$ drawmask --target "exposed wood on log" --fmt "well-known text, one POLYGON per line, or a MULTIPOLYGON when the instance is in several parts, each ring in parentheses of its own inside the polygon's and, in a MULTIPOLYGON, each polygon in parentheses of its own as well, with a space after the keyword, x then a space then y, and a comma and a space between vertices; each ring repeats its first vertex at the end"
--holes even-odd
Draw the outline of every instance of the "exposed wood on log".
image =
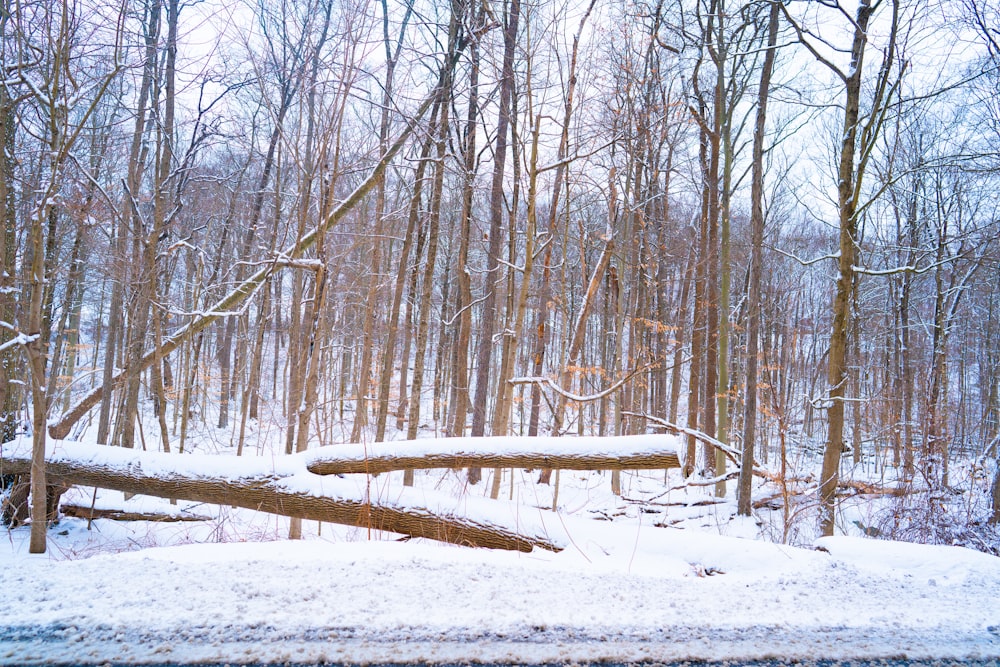
POLYGON ((120 521, 186 522, 211 521, 213 517, 202 515, 174 513, 147 512, 131 511, 122 509, 94 508, 72 504, 62 504, 59 509, 63 516, 92 520, 97 519, 106 519, 120 521))

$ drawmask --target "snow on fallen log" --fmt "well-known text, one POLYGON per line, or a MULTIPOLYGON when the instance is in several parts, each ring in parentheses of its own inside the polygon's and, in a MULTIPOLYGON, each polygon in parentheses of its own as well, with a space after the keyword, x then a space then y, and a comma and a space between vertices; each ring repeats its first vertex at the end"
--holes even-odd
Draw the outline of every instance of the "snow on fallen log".
MULTIPOLYGON (((366 447, 359 445, 329 446, 291 456, 249 457, 166 454, 56 440, 49 443, 45 464, 52 480, 138 494, 235 506, 293 517, 362 527, 465 545, 525 551, 538 547, 558 551, 565 546, 565 538, 551 538, 545 523, 559 524, 550 512, 471 496, 455 497, 418 489, 393 490, 394 497, 372 497, 366 476, 337 477, 336 473, 369 472, 468 465, 475 461, 485 466, 540 467, 544 465, 569 469, 677 467, 679 440, 665 435, 610 438, 497 438, 420 440, 366 447)), ((0 450, 0 474, 26 474, 30 471, 31 441, 24 439, 4 444, 0 450)))

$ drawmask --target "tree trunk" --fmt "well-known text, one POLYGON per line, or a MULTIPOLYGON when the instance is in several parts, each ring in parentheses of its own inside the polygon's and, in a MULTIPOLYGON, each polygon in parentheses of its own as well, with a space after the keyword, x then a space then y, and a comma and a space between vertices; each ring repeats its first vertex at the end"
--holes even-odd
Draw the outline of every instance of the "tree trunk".
MULTIPOLYGON (((483 436, 485 432, 490 387, 489 382, 493 345, 493 337, 497 315, 496 297, 505 205, 503 182, 506 162, 512 98, 514 89, 514 59, 520 16, 520 0, 510 0, 507 10, 506 23, 504 34, 504 53, 500 86, 499 112, 494 153, 494 167, 491 190, 489 239, 485 283, 485 296, 480 325, 480 336, 476 359, 476 385, 471 432, 472 436, 483 436)), ((468 481, 473 485, 481 479, 481 470, 473 468, 468 471, 468 481)))
MULTIPOLYGON (((691 363, 689 368, 687 414, 687 429, 697 430, 700 416, 702 412, 701 391, 703 386, 702 373, 706 342, 705 338, 706 298, 706 258, 708 251, 707 237, 708 209, 708 196, 707 189, 703 188, 701 204, 701 213, 699 222, 697 260, 695 267, 694 289, 694 303, 692 320, 691 349, 691 363)), ((687 448, 684 469, 685 478, 692 475, 696 468, 697 440, 689 435, 687 441, 687 448)), ((700 143, 700 162, 707 170, 708 150, 707 134, 702 129, 700 143)))
MULTIPOLYGON (((376 186, 374 221, 374 227, 371 240, 371 259, 369 279, 365 301, 369 306, 365 311, 361 345, 362 349, 361 360, 358 370, 358 391, 354 421, 352 427, 351 442, 360 442, 365 428, 368 422, 368 391, 372 383, 371 371, 377 308, 371 307, 377 302, 379 287, 381 282, 382 240, 386 199, 384 176, 376 186)), ((393 75, 399 51, 397 47, 395 58, 389 53, 388 34, 388 15, 383 19, 386 27, 387 74, 383 90, 383 96, 379 135, 379 153, 383 153, 388 149, 389 115, 393 86, 393 75)), ((405 256, 401 261, 401 265, 405 265, 405 256)), ((380 440, 381 436, 376 436, 376 440, 380 440)))
MULTIPOLYGON (((587 321, 595 300, 598 288, 607 272, 611 257, 615 247, 612 222, 617 203, 613 195, 609 204, 609 216, 603 250, 594 268, 582 302, 573 331, 565 365, 562 370, 560 384, 564 392, 571 392, 573 369, 579 360, 585 338, 587 321)), ((553 433, 557 435, 561 433, 562 421, 567 401, 566 393, 559 393, 553 421, 553 433)))
MULTIPOLYGON (((820 481, 820 529, 824 536, 833 535, 835 520, 835 497, 844 442, 845 402, 849 368, 847 357, 849 322, 855 278, 856 239, 858 226, 857 211, 857 192, 859 173, 856 169, 859 112, 864 54, 867 40, 867 26, 872 13, 871 0, 861 0, 856 17, 850 68, 844 80, 845 90, 843 133, 838 166, 839 249, 836 290, 832 308, 833 322, 830 340, 828 368, 828 428, 820 481)), ((898 5, 894 2, 894 13, 898 5)))
POLYGON ((221 429, 229 427, 229 408, 231 395, 230 390, 232 369, 231 364, 236 323, 236 317, 228 317, 224 323, 220 324, 221 334, 217 343, 217 358, 220 373, 219 392, 219 413, 217 428, 221 429))
POLYGON ((988 523, 993 526, 1000 524, 1000 465, 998 465, 994 477, 991 490, 991 503, 992 513, 988 523))
POLYGON ((758 356, 761 321, 763 243, 765 227, 765 213, 763 207, 765 131, 767 107, 771 77, 773 72, 780 15, 778 2, 771 2, 768 20, 767 45, 759 83, 752 152, 751 201, 751 243, 750 272, 748 282, 748 303, 746 365, 745 373, 746 381, 742 440, 743 452, 738 483, 738 514, 750 516, 752 509, 752 471, 756 438, 758 356))
MULTIPOLYGON (((545 251, 538 300, 538 311, 536 319, 536 333, 532 348, 532 375, 539 378, 542 374, 548 334, 547 330, 550 306, 549 302, 552 296, 551 277, 553 258, 553 248, 557 234, 556 224, 561 193, 567 172, 566 160, 569 152, 570 125, 572 118, 577 80, 576 74, 579 40, 584 27, 597 0, 591 0, 574 37, 563 110, 560 140, 549 208, 547 231, 548 242, 545 251)), ((537 436, 540 416, 541 396, 539 384, 533 383, 531 391, 531 403, 528 436, 537 436)))
MULTIPOLYGON (((730 107, 725 107, 720 125, 722 158, 722 171, 719 220, 719 242, 718 333, 718 358, 717 362, 716 415, 717 422, 716 437, 722 442, 729 443, 729 399, 730 391, 729 368, 729 337, 730 325, 729 321, 731 272, 730 259, 730 228, 734 151, 733 142, 732 111, 730 107)), ((724 455, 716 451, 715 474, 720 480, 715 487, 715 497, 725 497, 726 493, 726 460, 724 455)), ((720 1, 718 15, 720 43, 723 39, 722 25, 724 9, 720 1)), ((722 54, 726 53, 727 47, 723 47, 722 54)))
MULTIPOLYGON (((159 39, 161 0, 151 0, 146 6, 145 47, 143 70, 129 155, 126 198, 132 193, 136 193, 141 179, 145 157, 143 139, 146 133, 147 112, 157 65, 157 43, 159 39)), ((119 336, 123 333, 125 292, 123 287, 128 281, 128 243, 130 237, 126 221, 133 218, 131 206, 123 201, 121 221, 118 227, 115 259, 119 262, 120 279, 113 281, 108 328, 108 342, 105 353, 102 387, 111 383, 115 377, 115 361, 119 355, 119 336)), ((112 393, 109 389, 106 396, 98 397, 101 404, 98 433, 98 442, 109 443, 112 393)), ((53 437, 65 437, 72 424, 53 437)))
MULTIPOLYGON (((75 355, 70 357, 70 349, 74 352, 78 339, 76 332, 69 324, 70 318, 75 314, 78 319, 83 295, 83 276, 84 270, 81 254, 85 233, 83 224, 77 224, 69 264, 70 268, 66 283, 59 321, 54 330, 57 334, 52 342, 51 361, 51 374, 53 378, 53 386, 49 388, 48 397, 50 408, 60 392, 65 391, 65 397, 70 394, 73 371, 68 368, 70 360, 75 367, 75 355), (63 357, 65 353, 67 360, 67 368, 63 369, 63 357)), ((82 211, 82 216, 87 215, 86 211, 82 211)), ((56 281, 50 278, 51 282, 56 281)))
POLYGON ((668 409, 668 419, 672 422, 676 422, 681 390, 684 347, 684 337, 687 327, 685 326, 689 305, 689 297, 697 263, 697 250, 691 242, 687 256, 687 261, 682 280, 680 298, 674 321, 678 323, 678 328, 673 356, 673 364, 671 369, 670 394, 668 409))
POLYGON ((514 321, 506 338, 498 388, 497 405, 494 415, 492 431, 494 435, 505 435, 509 424, 513 387, 508 381, 513 371, 515 358, 523 328, 534 261, 535 247, 534 243, 537 230, 537 166, 541 116, 535 118, 529 162, 526 226, 525 234, 524 265, 520 286, 514 311, 514 321))
MULTIPOLYGON (((517 97, 512 100, 512 109, 511 118, 513 187, 510 197, 510 206, 508 228, 507 268, 505 284, 505 298, 501 352, 494 394, 494 410, 490 428, 493 435, 506 435, 509 425, 510 411, 507 398, 512 387, 507 383, 512 375, 513 354, 520 333, 519 324, 515 322, 517 318, 517 250, 517 224, 520 206, 521 148, 517 123, 517 97)), ((528 282, 527 273, 523 281, 528 282)))
POLYGON ((30 286, 30 298, 27 315, 23 328, 30 340, 25 346, 29 362, 31 379, 32 417, 32 453, 30 463, 31 515, 30 553, 44 553, 46 549, 47 524, 46 489, 46 467, 45 460, 46 438, 45 425, 48 399, 47 395, 44 362, 45 349, 42 337, 42 306, 44 290, 44 263, 42 217, 47 210, 43 209, 32 218, 29 240, 32 257, 29 274, 24 277, 30 286))
MULTIPOLYGON (((421 399, 431 304, 434 280, 443 191, 446 153, 449 128, 449 112, 453 81, 452 69, 445 69, 442 74, 437 90, 441 97, 439 125, 433 129, 437 134, 435 173, 432 187, 427 235, 427 254, 421 288, 413 377, 410 390, 409 411, 409 421, 407 431, 407 440, 415 439, 419 428, 421 399)), ((448 54, 453 54, 458 47, 459 17, 453 10, 449 28, 448 54)))
MULTIPOLYGON (((414 260, 408 281, 406 304, 403 315, 403 338, 400 356, 401 362, 399 380, 399 399, 396 409, 396 429, 402 431, 408 417, 408 392, 409 383, 408 379, 413 337, 413 304, 417 297, 418 280, 420 272, 420 259, 423 255, 423 250, 426 240, 426 232, 424 223, 418 223, 417 238, 414 260)), ((419 209, 420 205, 419 198, 412 204, 419 209)), ((435 123, 431 123, 430 128, 435 127, 435 123)))
MULTIPOLYGON (((15 105, 8 86, 0 86, 0 224, 2 231, 0 251, 0 322, 9 324, 16 321, 16 289, 15 270, 18 247, 15 172, 15 105)), ((24 371, 21 353, 17 345, 11 345, 16 332, 11 327, 0 325, 0 410, 0 444, 13 440, 18 430, 21 399, 21 385, 10 381, 23 377, 24 371)))
POLYGON ((458 321, 457 331, 453 338, 453 361, 451 372, 451 412, 448 433, 454 437, 464 437, 469 407, 469 374, 468 362, 472 325, 472 297, 469 258, 475 177, 478 164, 477 152, 479 52, 478 44, 473 42, 470 65, 469 100, 463 149, 464 166, 462 196, 462 207, 459 225, 459 242, 456 278, 457 287, 455 304, 458 321))
MULTIPOLYGON (((425 171, 433 141, 430 137, 424 142, 417 166, 405 233, 402 247, 398 254, 398 263, 392 302, 388 319, 388 330, 383 355, 380 377, 375 441, 384 441, 388 421, 391 381, 397 340, 400 326, 399 321, 402 300, 406 283, 407 272, 420 212, 420 203, 425 171)), ((400 396, 405 396, 406 372, 409 362, 407 345, 400 357, 400 396)), ((437 105, 431 113, 431 125, 433 126, 437 116, 437 105)), ((409 323, 404 320, 404 328, 409 323)))
MULTIPOLYGON (((707 169, 703 179, 708 203, 706 227, 706 251, 702 259, 705 266, 705 339, 702 431, 711 434, 717 434, 717 418, 720 352, 719 321, 720 304, 719 283, 719 261, 720 181, 721 137, 724 109, 724 62, 718 65, 718 74, 715 88, 711 130, 707 134, 708 150, 707 169)), ((725 467, 724 458, 720 459, 718 451, 707 451, 705 468, 713 471, 716 475, 720 474, 720 466, 725 467)))
POLYGON ((258 310, 254 331, 254 336, 251 354, 248 380, 243 392, 241 415, 237 448, 237 455, 242 455, 245 439, 246 427, 248 419, 258 419, 258 409, 259 385, 261 381, 265 332, 270 313, 271 291, 265 288, 261 304, 258 310))

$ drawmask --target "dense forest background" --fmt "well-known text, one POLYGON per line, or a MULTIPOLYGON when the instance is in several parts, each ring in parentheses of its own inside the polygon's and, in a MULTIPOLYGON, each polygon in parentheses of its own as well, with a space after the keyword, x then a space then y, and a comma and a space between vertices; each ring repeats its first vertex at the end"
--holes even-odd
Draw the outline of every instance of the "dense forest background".
POLYGON ((724 485, 736 475, 705 435, 741 450, 740 509, 749 514, 753 459, 782 472, 799 456, 816 454, 821 531, 830 534, 842 459, 870 463, 930 492, 948 492, 957 460, 967 480, 993 479, 1000 415, 1000 10, 993 0, 744 1, 354 0, 120 0, 3 0, 0 6, 0 216, 3 226, 0 308, 0 443, 31 432, 36 450, 35 498, 42 497, 45 436, 183 453, 195 433, 242 450, 251 433, 281 440, 288 453, 321 444, 460 435, 629 434, 667 423, 691 431, 684 471, 724 485))

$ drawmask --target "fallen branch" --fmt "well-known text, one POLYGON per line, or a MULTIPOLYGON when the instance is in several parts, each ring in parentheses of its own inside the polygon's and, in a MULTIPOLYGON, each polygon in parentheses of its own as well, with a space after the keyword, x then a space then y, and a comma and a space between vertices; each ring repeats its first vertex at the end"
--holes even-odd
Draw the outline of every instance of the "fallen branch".
POLYGON ((838 490, 847 490, 855 492, 858 495, 888 495, 896 497, 900 497, 915 491, 911 488, 904 486, 882 486, 869 482, 850 480, 838 480, 838 490))
MULTIPOLYGON (((868 482, 840 479, 837 485, 837 497, 846 497, 854 495, 878 495, 899 497, 915 491, 907 487, 891 486, 886 487, 868 482)), ((752 503, 754 509, 779 509, 783 506, 785 495, 789 498, 807 496, 816 492, 818 488, 813 477, 809 476, 805 478, 795 478, 788 481, 810 484, 809 486, 790 490, 786 493, 780 491, 758 499, 752 503)))
POLYGON ((106 519, 120 521, 185 522, 211 521, 213 517, 201 515, 174 513, 144 512, 131 511, 120 509, 94 508, 72 504, 64 504, 59 507, 63 516, 92 520, 97 519, 106 519))
POLYGON ((729 501, 723 498, 704 497, 697 500, 689 501, 659 502, 638 498, 621 497, 623 501, 640 505, 647 505, 655 507, 698 507, 711 506, 725 504, 729 501))
MULTIPOLYGON (((734 448, 703 432, 678 425, 662 419, 644 413, 624 412, 622 414, 644 418, 654 424, 674 433, 688 435, 710 446, 722 451, 732 463, 738 467, 734 473, 738 473, 742 458, 742 451, 734 448)), ((780 483, 780 475, 765 468, 754 460, 753 474, 776 483, 780 483)))
POLYGON ((631 502, 646 502, 650 504, 663 505, 664 503, 653 502, 669 494, 674 491, 684 490, 690 487, 701 487, 714 486, 720 482, 730 481, 738 477, 740 471, 730 471, 722 475, 705 479, 696 479, 688 478, 683 484, 671 487, 645 501, 637 500, 631 502))
POLYGON ((795 491, 791 491, 787 493, 780 491, 761 498, 756 499, 752 503, 752 507, 757 510, 764 509, 776 510, 781 509, 784 505, 786 497, 790 499, 794 497, 802 496, 806 496, 816 491, 818 487, 813 486, 807 489, 795 491))
POLYGON ((646 419, 656 425, 678 434, 688 435, 725 453, 730 460, 738 465, 742 456, 742 451, 736 449, 701 431, 681 426, 660 418, 644 413, 637 413, 623 410, 622 415, 638 417, 646 419))

